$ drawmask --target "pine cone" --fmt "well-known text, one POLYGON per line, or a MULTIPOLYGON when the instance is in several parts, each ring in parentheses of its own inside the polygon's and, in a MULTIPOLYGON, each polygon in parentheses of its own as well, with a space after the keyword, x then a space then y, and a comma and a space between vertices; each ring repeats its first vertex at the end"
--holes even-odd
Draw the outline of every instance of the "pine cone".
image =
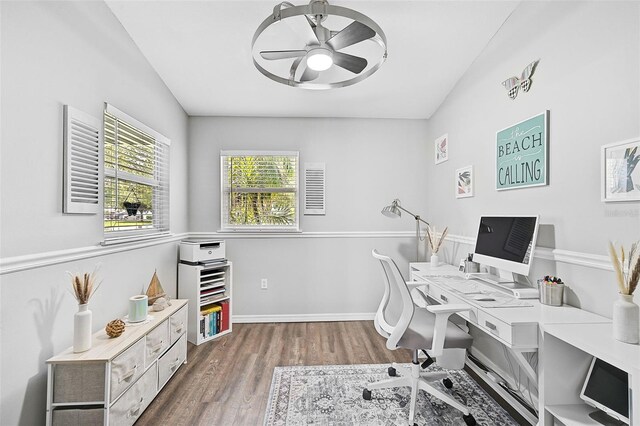
POLYGON ((114 338, 118 337, 124 332, 125 328, 125 324, 122 320, 118 319, 109 322, 106 327, 105 330, 106 332, 109 337, 114 338))

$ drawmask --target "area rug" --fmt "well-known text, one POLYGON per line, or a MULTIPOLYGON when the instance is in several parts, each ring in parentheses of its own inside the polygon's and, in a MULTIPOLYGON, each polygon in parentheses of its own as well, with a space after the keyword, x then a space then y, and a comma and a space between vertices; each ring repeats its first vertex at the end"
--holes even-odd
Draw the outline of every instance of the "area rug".
MULTIPOLYGON (((368 383, 388 378, 386 364, 361 365, 297 366, 275 367, 265 419, 265 426, 322 425, 340 426, 355 425, 407 425, 409 409, 410 392, 408 387, 404 387, 373 391, 372 401, 363 400, 362 392, 368 383)), ((452 389, 446 389, 441 382, 435 382, 443 391, 454 395, 456 399, 466 404, 479 425, 517 425, 516 421, 503 409, 464 371, 450 370, 449 375, 454 384, 452 389)), ((420 390, 417 403, 415 421, 419 425, 465 425, 461 412, 420 390)), ((435 365, 430 367, 429 371, 443 371, 435 365)))

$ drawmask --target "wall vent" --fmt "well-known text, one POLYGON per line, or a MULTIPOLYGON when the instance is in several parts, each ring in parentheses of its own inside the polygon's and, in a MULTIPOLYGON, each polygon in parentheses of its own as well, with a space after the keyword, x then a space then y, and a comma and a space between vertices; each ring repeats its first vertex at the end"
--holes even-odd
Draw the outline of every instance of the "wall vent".
POLYGON ((325 215, 325 163, 305 163, 304 168, 305 193, 304 200, 304 215, 325 215))
POLYGON ((64 151, 64 157, 63 212, 77 214, 96 214, 100 212, 100 202, 103 194, 102 175, 102 140, 101 121, 83 112, 69 106, 64 105, 64 131, 63 135, 64 151))

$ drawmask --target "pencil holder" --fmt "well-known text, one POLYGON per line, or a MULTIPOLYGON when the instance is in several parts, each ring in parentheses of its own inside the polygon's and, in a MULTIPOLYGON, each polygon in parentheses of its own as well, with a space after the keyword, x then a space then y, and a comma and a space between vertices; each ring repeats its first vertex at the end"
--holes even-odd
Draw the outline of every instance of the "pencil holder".
POLYGON ((563 302, 564 284, 545 284, 545 280, 538 280, 539 295, 540 303, 551 306, 562 306, 563 302))

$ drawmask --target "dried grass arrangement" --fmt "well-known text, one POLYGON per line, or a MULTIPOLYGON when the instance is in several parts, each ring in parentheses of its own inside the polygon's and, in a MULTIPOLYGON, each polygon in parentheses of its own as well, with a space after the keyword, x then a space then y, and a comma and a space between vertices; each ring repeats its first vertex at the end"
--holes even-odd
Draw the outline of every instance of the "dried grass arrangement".
POLYGON ((103 281, 97 282, 96 277, 98 268, 96 268, 91 274, 85 273, 81 275, 79 274, 72 274, 68 272, 70 276, 73 290, 72 294, 80 305, 87 304, 90 299, 100 286, 103 281))
POLYGON ((609 242, 609 252, 612 262, 620 294, 627 295, 632 295, 637 287, 640 279, 640 248, 638 242, 632 244, 627 254, 624 248, 621 244, 619 251, 613 243, 609 242))
POLYGON ((427 239, 430 247, 433 254, 437 254, 448 232, 448 227, 445 227, 444 231, 443 231, 438 238, 436 227, 434 226, 428 225, 426 229, 427 239))

